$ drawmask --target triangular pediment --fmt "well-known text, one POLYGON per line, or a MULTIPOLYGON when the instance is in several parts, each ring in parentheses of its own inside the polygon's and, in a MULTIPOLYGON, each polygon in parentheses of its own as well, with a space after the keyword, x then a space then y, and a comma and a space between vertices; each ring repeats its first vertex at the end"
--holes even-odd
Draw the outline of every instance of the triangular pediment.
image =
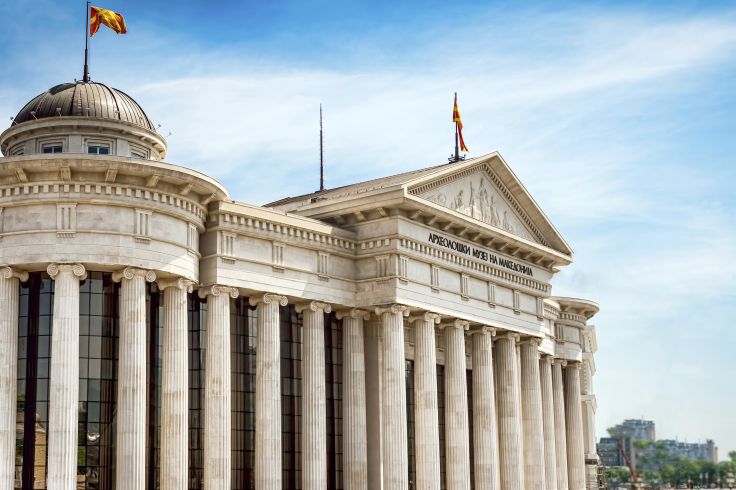
POLYGON ((460 162, 429 175, 425 175, 405 184, 409 194, 461 214, 490 226, 531 242, 555 249, 567 255, 573 254, 568 246, 508 166, 496 153, 467 162, 460 162))
POLYGON ((536 236, 534 232, 525 221, 530 221, 528 217, 518 210, 518 205, 504 196, 504 189, 499 186, 497 177, 490 173, 485 166, 479 166, 451 176, 433 185, 428 185, 415 195, 439 205, 475 219, 514 235, 536 243, 542 243, 543 238, 536 236))

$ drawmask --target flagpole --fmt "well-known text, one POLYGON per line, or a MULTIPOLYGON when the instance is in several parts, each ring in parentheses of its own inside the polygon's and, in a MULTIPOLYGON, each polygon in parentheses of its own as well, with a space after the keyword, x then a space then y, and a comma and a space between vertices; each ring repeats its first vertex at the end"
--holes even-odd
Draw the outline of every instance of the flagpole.
POLYGON ((86 1, 86 13, 85 36, 85 56, 84 65, 83 82, 88 84, 89 80, 88 54, 89 38, 89 25, 90 5, 90 1, 86 1))
MULTIPOLYGON (((458 126, 458 122, 455 122, 455 150, 454 161, 456 162, 460 160, 459 151, 459 141, 458 126)), ((455 91, 455 101, 457 101, 457 94, 455 91)))

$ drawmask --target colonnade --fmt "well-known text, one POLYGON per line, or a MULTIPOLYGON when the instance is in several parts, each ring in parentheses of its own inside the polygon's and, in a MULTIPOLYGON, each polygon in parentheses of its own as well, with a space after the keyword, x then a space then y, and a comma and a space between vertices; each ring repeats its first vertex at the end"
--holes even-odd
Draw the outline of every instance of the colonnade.
MULTIPOLYGON (((354 309, 340 310, 335 313, 343 322, 343 356, 344 489, 367 490, 369 480, 364 320, 375 313, 380 333, 380 416, 382 480, 384 490, 409 489, 404 323, 414 329, 416 490, 440 489, 440 460, 435 332, 438 326, 445 343, 445 457, 447 489, 469 490, 471 486, 469 412, 466 377, 466 339, 468 335, 472 368, 472 429, 474 487, 479 490, 584 490, 585 478, 579 363, 565 363, 540 354, 539 341, 485 327, 472 327, 464 320, 441 321, 440 315, 427 312, 412 317, 406 305, 388 305, 369 311, 354 309)), ((71 490, 76 487, 76 461, 79 366, 79 285, 87 273, 81 264, 50 264, 47 271, 55 282, 51 360, 48 448, 48 489, 71 490)), ((116 442, 116 489, 144 489, 146 429, 145 283, 157 280, 155 272, 130 267, 112 275, 121 284, 116 442)), ((188 479, 187 294, 194 284, 184 279, 162 279, 157 282, 164 295, 164 320, 161 428, 161 489, 186 490, 188 479)), ((214 285, 199 289, 199 296, 208 298, 204 441, 204 489, 229 490, 231 485, 230 299, 239 296, 236 288, 214 285)), ((257 311, 255 489, 280 490, 282 486, 280 335, 279 307, 288 304, 285 296, 267 293, 248 299, 257 311)), ((331 312, 331 305, 316 301, 296 304, 297 312, 303 315, 302 441, 302 489, 325 490, 327 477, 324 314, 331 312)), ((19 281, 27 279, 27 273, 3 266, 0 273, 0 490, 13 489, 19 281)))

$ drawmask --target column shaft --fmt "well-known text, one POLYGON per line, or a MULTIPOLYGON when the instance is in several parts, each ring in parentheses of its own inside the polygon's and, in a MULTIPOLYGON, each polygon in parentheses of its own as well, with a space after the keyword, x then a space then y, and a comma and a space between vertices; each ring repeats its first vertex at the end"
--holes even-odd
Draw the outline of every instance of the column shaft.
POLYGON ((367 313, 356 310, 352 310, 346 314, 338 313, 338 318, 342 318, 343 338, 343 416, 344 477, 345 490, 367 490, 367 448, 366 415, 365 362, 364 337, 364 320, 367 313))
POLYGON ((48 465, 47 488, 51 490, 72 490, 76 487, 79 381, 79 281, 86 276, 82 265, 63 265, 51 264, 47 271, 54 281, 53 329, 51 351, 49 391, 48 465))
POLYGON ((564 378, 565 402, 565 413, 567 436, 568 482, 569 490, 585 490, 585 482, 584 449, 580 387, 580 366, 579 362, 569 363, 566 368, 564 378))
POLYGON ((206 351, 204 445, 204 487, 208 490, 229 490, 231 486, 231 358, 230 335, 230 298, 238 295, 237 290, 228 287, 212 286, 199 292, 200 296, 207 296, 208 308, 207 320, 206 351))
POLYGON ((116 273, 112 278, 121 282, 119 308, 120 314, 118 376, 116 440, 116 489, 121 490, 137 490, 145 487, 146 465, 146 402, 147 398, 146 379, 146 281, 155 280, 155 275, 149 271, 128 268, 121 273, 116 273))
POLYGON ((302 450, 301 454, 302 462, 303 490, 322 490, 326 488, 327 465, 326 456, 326 397, 325 374, 324 314, 330 311, 330 306, 323 303, 313 302, 304 308, 299 308, 303 314, 303 338, 302 361, 303 386, 302 395, 302 450))
POLYGON ((186 490, 188 486, 188 340, 187 294, 191 290, 191 283, 183 280, 160 282, 158 287, 164 291, 164 318, 162 376, 160 472, 161 471, 160 485, 162 490, 186 490))
POLYGON ((286 304, 286 297, 267 294, 260 299, 251 298, 251 304, 257 305, 256 385, 256 427, 255 472, 256 488, 260 490, 281 490, 282 486, 281 400, 280 341, 280 318, 279 307, 286 304))
POLYGON ((383 490, 403 490, 408 488, 408 453, 406 405, 404 334, 403 317, 407 307, 400 305, 395 305, 388 308, 376 310, 381 319, 383 339, 382 346, 382 359, 383 363, 382 382, 382 415, 383 449, 382 453, 383 469, 383 490))
POLYGON ((435 323, 440 318, 436 315, 427 314, 413 322, 415 333, 414 368, 415 412, 415 440, 416 470, 415 489, 420 490, 440 490, 440 450, 439 443, 436 354, 435 329, 435 323))
POLYGON ((498 446, 498 439, 494 385, 492 342, 493 332, 485 328, 472 335, 473 399, 473 430, 475 490, 501 490, 500 483, 498 446))
POLYGON ((16 429, 17 363, 19 296, 19 276, 27 280, 27 274, 21 274, 8 267, 2 267, 0 271, 0 490, 10 490, 14 488, 16 429))
POLYGON ((518 366, 516 355, 516 336, 512 333, 499 338, 496 342, 495 362, 496 386, 496 394, 498 418, 500 474, 501 488, 505 490, 524 490, 523 461, 521 427, 521 409, 519 395, 519 377, 517 372, 518 366))
POLYGON ((445 327, 445 400, 446 476, 447 487, 454 490, 470 490, 469 443, 466 365, 465 348, 465 330, 468 326, 467 322, 457 321, 452 325, 445 327))
POLYGON ((552 359, 548 356, 544 356, 540 361, 540 378, 542 395, 544 434, 544 442, 545 478, 547 490, 557 490, 558 486, 557 475, 556 447, 555 442, 554 408, 553 397, 552 366, 552 359))
POLYGON ((555 360, 552 365, 552 376, 553 394, 555 439, 557 490, 568 490, 567 446, 566 441, 566 434, 564 392, 563 377, 562 368, 565 361, 559 360, 555 360))
POLYGON ((522 394, 522 410, 523 426, 525 490, 545 490, 545 481, 544 438, 541 385, 540 384, 538 339, 533 339, 520 343, 522 380, 521 384, 522 394))

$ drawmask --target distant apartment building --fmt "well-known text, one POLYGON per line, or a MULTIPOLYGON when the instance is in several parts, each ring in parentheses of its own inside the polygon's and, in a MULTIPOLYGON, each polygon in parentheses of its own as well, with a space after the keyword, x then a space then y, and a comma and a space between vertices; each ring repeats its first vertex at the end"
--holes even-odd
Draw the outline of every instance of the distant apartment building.
POLYGON ((621 452, 617 439, 618 438, 633 467, 638 470, 654 470, 652 466, 656 460, 655 456, 665 451, 670 458, 683 457, 698 461, 718 462, 717 449, 713 440, 709 439, 704 443, 690 443, 673 440, 656 440, 655 425, 653 421, 640 419, 629 419, 610 429, 611 437, 601 438, 598 445, 598 452, 601 462, 605 466, 625 466, 626 462, 621 452))

